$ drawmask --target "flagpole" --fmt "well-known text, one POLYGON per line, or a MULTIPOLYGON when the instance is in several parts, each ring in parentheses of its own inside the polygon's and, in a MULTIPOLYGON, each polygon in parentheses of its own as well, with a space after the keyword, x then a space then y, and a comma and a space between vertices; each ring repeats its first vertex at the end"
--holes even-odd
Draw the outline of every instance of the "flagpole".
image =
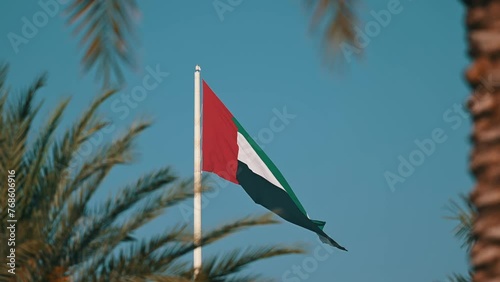
POLYGON ((202 263, 202 250, 200 245, 201 241, 201 168, 201 123, 200 80, 200 75, 201 69, 199 65, 196 64, 194 76, 194 235, 194 243, 196 247, 193 254, 194 279, 196 278, 201 269, 202 263))

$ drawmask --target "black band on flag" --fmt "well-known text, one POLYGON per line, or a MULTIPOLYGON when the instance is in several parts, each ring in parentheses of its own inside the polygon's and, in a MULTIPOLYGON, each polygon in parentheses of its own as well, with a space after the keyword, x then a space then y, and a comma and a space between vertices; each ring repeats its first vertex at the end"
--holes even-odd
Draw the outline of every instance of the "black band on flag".
POLYGON ((238 161, 237 180, 254 202, 261 205, 287 221, 312 231, 318 234, 322 242, 329 244, 342 250, 348 251, 332 239, 314 222, 305 215, 296 205, 287 193, 282 189, 274 185, 259 175, 254 173, 245 163, 238 161))

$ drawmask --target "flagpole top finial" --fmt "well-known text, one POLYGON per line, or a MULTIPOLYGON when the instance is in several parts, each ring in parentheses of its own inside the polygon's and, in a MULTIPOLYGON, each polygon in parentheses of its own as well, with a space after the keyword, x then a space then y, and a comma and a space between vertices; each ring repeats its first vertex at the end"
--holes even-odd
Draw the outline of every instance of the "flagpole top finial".
POLYGON ((201 67, 198 65, 196 65, 195 70, 196 71, 201 71, 201 67))

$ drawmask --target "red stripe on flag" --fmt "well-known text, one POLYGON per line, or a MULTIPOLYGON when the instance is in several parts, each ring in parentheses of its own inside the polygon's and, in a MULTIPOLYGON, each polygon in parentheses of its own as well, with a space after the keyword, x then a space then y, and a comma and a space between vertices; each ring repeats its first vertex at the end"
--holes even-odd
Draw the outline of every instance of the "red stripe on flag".
POLYGON ((236 177, 238 162, 237 128, 233 121, 233 116, 221 101, 210 88, 207 83, 203 80, 203 101, 202 114, 203 118, 202 129, 202 171, 212 172, 225 179, 234 183, 238 184, 236 177))

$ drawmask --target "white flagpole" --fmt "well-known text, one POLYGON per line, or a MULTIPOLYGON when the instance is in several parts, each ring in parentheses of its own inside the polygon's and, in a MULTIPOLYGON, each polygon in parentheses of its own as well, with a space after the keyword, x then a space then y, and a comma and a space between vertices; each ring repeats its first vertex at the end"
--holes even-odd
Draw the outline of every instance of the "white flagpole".
POLYGON ((201 123, 200 80, 200 73, 201 69, 199 65, 196 64, 194 76, 194 244, 197 246, 194 251, 193 255, 194 277, 195 279, 202 267, 202 250, 200 245, 201 241, 201 164, 201 123))

